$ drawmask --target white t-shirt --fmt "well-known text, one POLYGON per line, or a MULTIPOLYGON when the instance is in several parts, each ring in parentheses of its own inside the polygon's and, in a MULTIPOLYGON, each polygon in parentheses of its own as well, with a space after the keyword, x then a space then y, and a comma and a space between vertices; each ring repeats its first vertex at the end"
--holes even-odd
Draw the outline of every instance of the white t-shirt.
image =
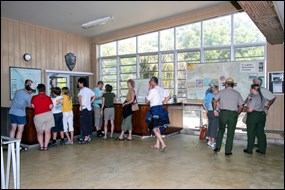
POLYGON ((150 107, 156 106, 158 105, 162 105, 162 101, 163 101, 165 97, 169 96, 169 92, 168 91, 163 89, 162 87, 158 86, 156 86, 156 87, 150 90, 148 95, 146 97, 148 101, 149 99, 150 103, 150 107))
POLYGON ((62 102, 58 101, 64 98, 61 96, 57 96, 53 98, 52 97, 53 106, 54 106, 52 110, 53 115, 54 114, 61 113, 62 111, 62 102))
POLYGON ((91 100, 94 95, 95 97, 95 93, 90 89, 86 87, 83 87, 80 91, 78 95, 78 97, 81 96, 82 98, 82 109, 86 109, 87 108, 90 112, 92 109, 91 104, 91 100))

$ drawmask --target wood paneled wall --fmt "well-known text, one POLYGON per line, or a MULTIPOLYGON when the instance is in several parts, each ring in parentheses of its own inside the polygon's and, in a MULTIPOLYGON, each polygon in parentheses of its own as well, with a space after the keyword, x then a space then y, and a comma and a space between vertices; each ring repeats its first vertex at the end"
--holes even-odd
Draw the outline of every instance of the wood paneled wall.
MULTIPOLYGON (((98 68, 98 64, 95 64, 97 60, 95 54, 99 55, 97 47, 98 44, 126 38, 150 32, 185 24, 190 23, 214 17, 229 14, 237 11, 230 3, 225 3, 225 4, 218 6, 192 12, 170 18, 165 19, 134 27, 94 37, 92 40, 92 55, 93 53, 92 61, 98 68)), ((267 117, 266 129, 275 130, 284 130, 284 95, 278 95, 276 101, 270 109, 269 114, 267 117)), ((272 45, 268 44, 267 53, 267 72, 272 71, 284 71, 284 45, 272 45)), ((280 135, 274 134, 268 134, 268 138, 269 137, 280 139, 280 135)))
MULTIPOLYGON (((91 40, 83 37, 71 34, 25 23, 1 17, 1 107, 10 107, 9 82, 9 67, 11 66, 15 67, 38 68, 42 68, 42 82, 46 84, 45 74, 45 70, 57 70, 70 71, 66 65, 64 57, 67 53, 73 53, 76 57, 76 65, 73 71, 86 72, 92 72, 91 61, 91 40), (33 59, 29 62, 24 61, 23 57, 24 53, 30 53, 33 59)), ((93 80, 91 79, 89 83, 93 85, 93 80)))
MULTIPOLYGON (((283 130, 284 132, 284 95, 276 95, 276 99, 274 103, 270 108, 267 118, 266 128, 272 130, 283 130)), ((283 44, 277 45, 271 45, 267 42, 267 72, 276 71, 284 71, 284 46, 283 44)), ((269 137, 281 137, 278 135, 268 134, 269 137)), ((268 88, 268 84, 267 82, 267 86, 268 88)))

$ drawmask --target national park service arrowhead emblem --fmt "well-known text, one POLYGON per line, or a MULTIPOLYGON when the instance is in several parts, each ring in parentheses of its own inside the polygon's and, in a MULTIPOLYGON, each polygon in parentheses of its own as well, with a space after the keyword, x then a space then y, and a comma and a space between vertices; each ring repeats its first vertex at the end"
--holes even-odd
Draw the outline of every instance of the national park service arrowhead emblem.
POLYGON ((69 53, 65 55, 65 60, 68 67, 71 72, 74 68, 76 63, 76 57, 73 53, 69 53))

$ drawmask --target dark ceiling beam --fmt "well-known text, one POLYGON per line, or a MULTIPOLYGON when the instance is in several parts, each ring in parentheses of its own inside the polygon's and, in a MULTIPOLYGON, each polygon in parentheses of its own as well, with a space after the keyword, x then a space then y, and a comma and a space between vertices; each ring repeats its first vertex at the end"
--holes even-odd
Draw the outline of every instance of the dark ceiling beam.
POLYGON ((282 44, 284 41, 284 31, 281 24, 276 11, 275 9, 272 1, 237 1, 237 2, 240 6, 249 16, 266 38, 267 42, 268 42, 272 45, 277 44, 282 44))
POLYGON ((240 12, 243 12, 243 9, 242 8, 237 1, 230 1, 233 6, 240 12))

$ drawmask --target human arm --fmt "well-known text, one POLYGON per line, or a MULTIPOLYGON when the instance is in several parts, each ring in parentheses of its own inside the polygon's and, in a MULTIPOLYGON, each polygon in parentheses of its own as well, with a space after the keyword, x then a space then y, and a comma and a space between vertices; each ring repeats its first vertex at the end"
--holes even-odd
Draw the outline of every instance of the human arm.
POLYGON ((78 97, 79 106, 80 104, 79 110, 81 111, 84 105, 82 105, 82 96, 80 94, 78 97))
POLYGON ((162 103, 165 104, 167 101, 168 103, 168 100, 172 97, 169 95, 166 97, 165 97, 162 103))
POLYGON ((52 110, 54 106, 53 104, 49 104, 49 109, 52 110))
POLYGON ((92 95, 91 101, 91 105, 93 103, 96 98, 95 94, 93 97, 92 95))
POLYGON ((106 98, 102 97, 102 104, 101 111, 101 115, 103 115, 103 112, 105 103, 105 99, 106 98))
POLYGON ((135 95, 134 90, 132 94, 131 92, 131 96, 130 101, 129 99, 126 103, 125 101, 122 106, 124 107, 125 105, 132 104, 135 100, 135 95))
POLYGON ((206 107, 205 102, 203 102, 202 105, 203 109, 207 111, 208 111, 206 107))
POLYGON ((269 109, 274 102, 275 102, 276 98, 275 96, 274 98, 270 100, 267 106, 268 111, 269 109))
POLYGON ((217 100, 214 98, 212 99, 212 103, 214 114, 217 118, 219 115, 219 114, 216 108, 217 108, 217 100))

